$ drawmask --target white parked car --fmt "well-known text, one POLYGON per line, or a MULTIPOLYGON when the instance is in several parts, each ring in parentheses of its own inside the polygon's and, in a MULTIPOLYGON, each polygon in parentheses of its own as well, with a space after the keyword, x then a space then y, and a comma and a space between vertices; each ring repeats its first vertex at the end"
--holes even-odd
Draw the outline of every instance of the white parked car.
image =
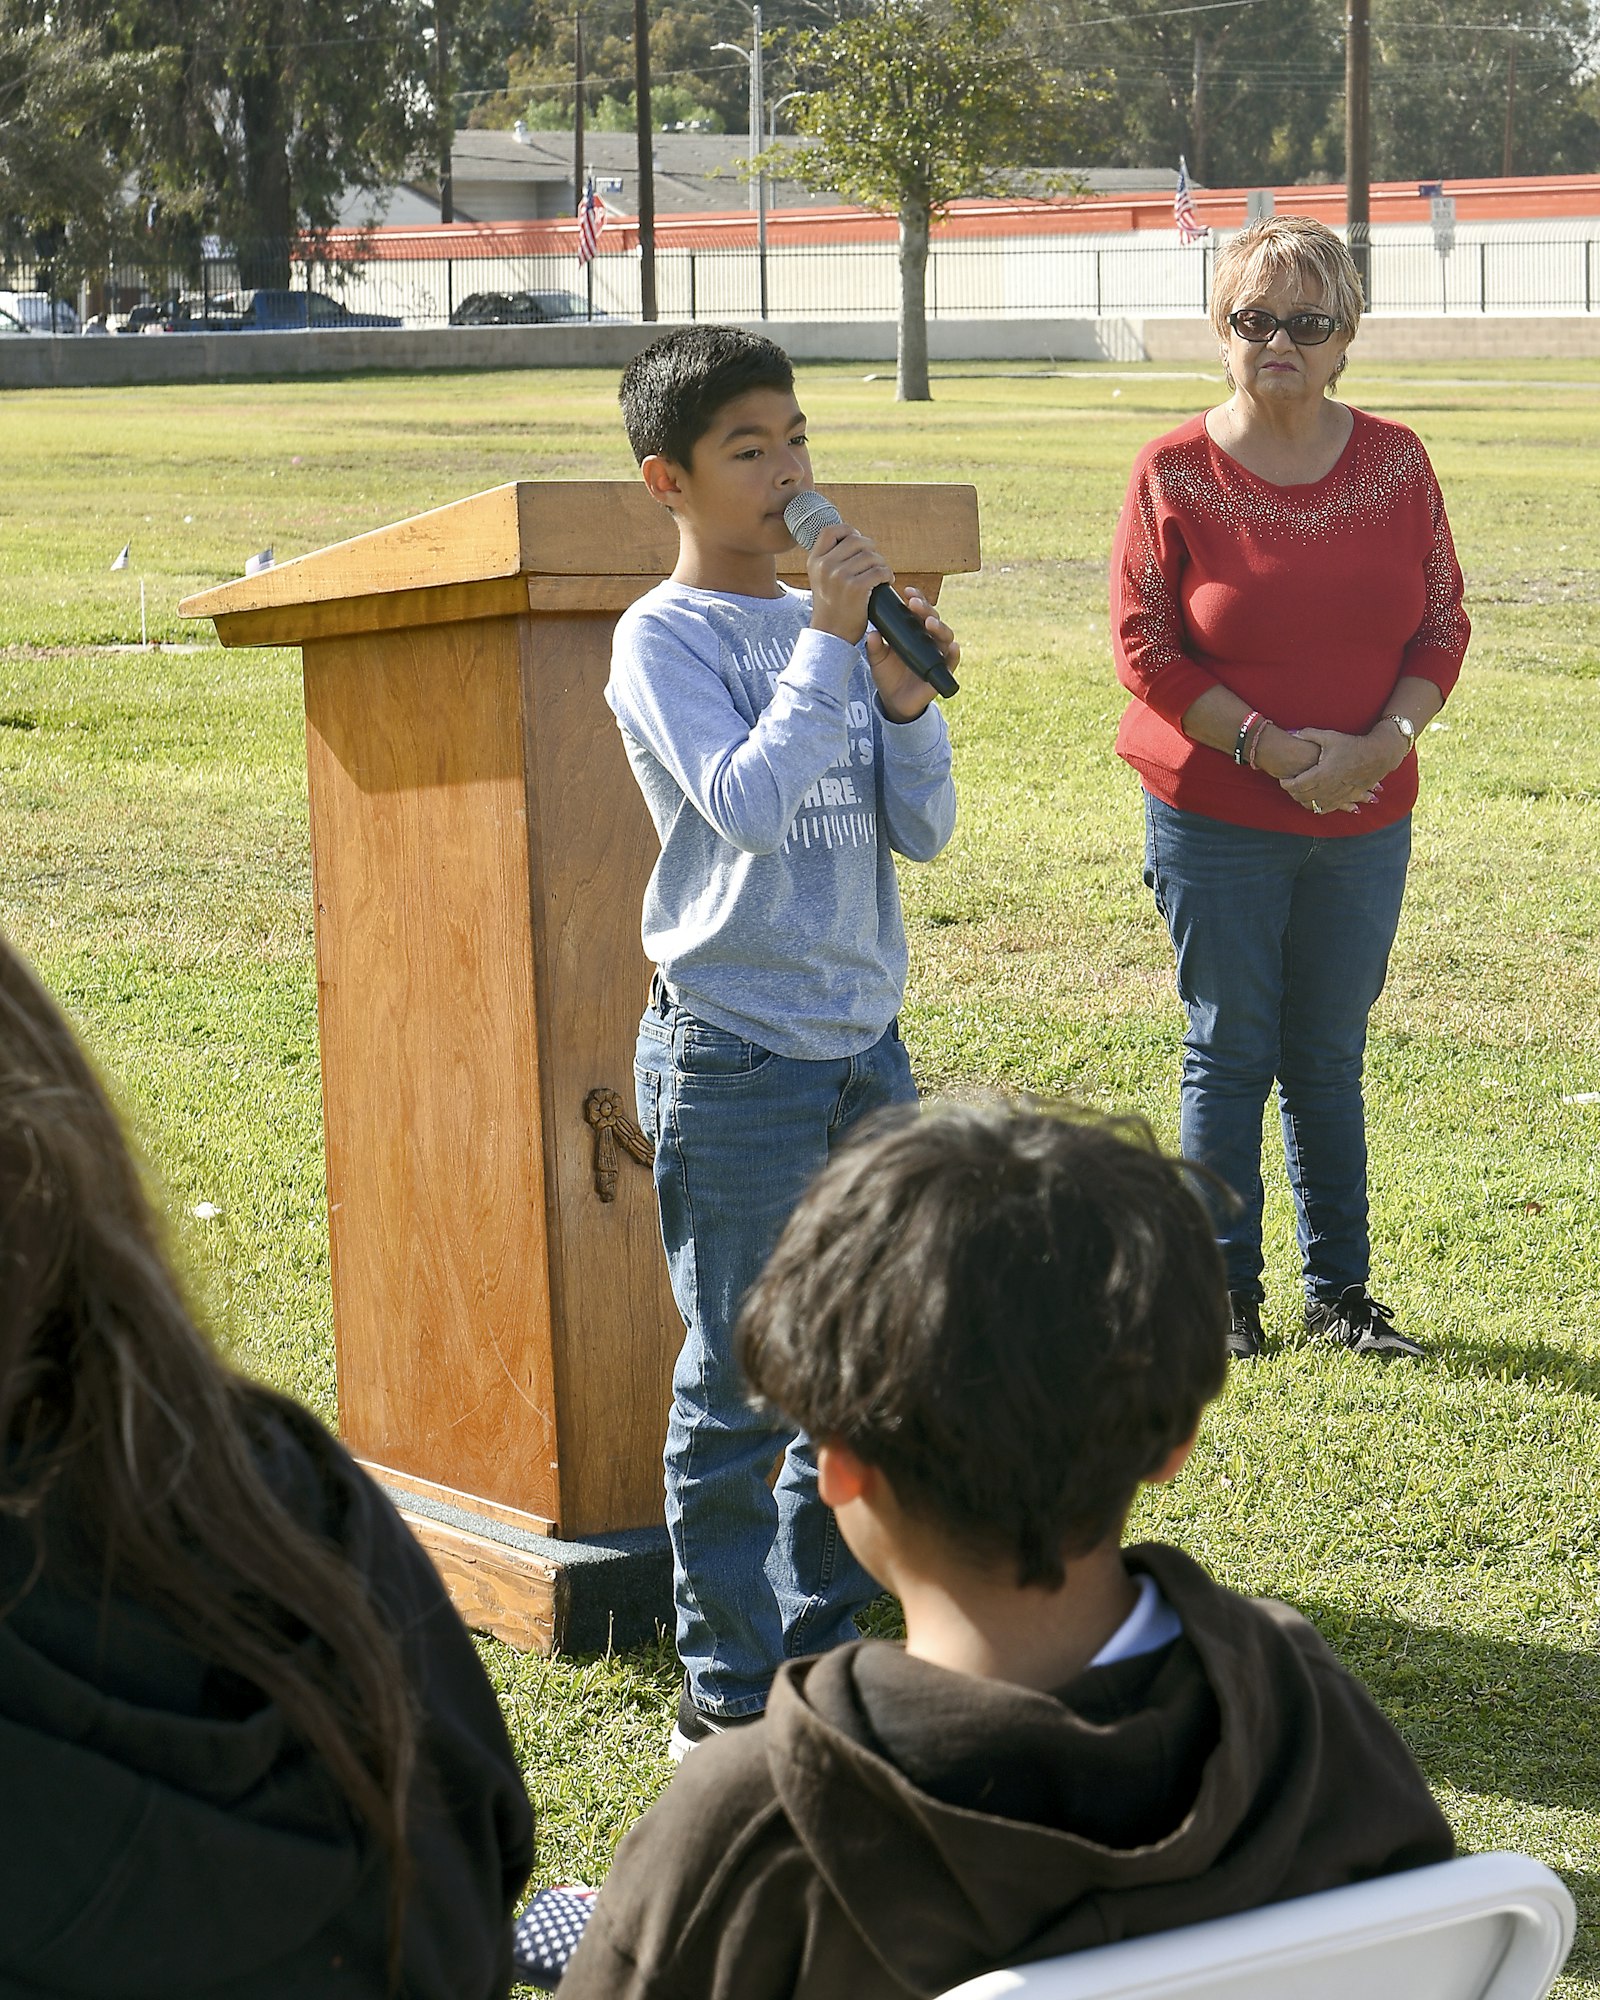
POLYGON ((0 308, 21 323, 31 333, 75 334, 80 330, 76 309, 65 300, 53 300, 47 293, 0 291, 0 308))

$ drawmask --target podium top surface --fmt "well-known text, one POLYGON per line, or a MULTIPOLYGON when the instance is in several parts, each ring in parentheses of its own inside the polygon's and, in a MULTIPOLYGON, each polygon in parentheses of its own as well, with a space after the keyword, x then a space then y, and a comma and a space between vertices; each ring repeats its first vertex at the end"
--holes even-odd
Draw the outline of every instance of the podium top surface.
MULTIPOLYGON (((217 618, 396 593, 519 578, 665 577, 676 563, 677 541, 672 520, 635 479, 610 481, 528 481, 506 484, 190 596, 178 607, 184 616, 217 618)), ((831 484, 822 487, 848 521, 872 537, 893 569, 906 573, 949 575, 980 567, 976 488, 962 484, 881 485, 831 484)), ((797 548, 778 560, 781 576, 804 580, 804 556, 797 548)))

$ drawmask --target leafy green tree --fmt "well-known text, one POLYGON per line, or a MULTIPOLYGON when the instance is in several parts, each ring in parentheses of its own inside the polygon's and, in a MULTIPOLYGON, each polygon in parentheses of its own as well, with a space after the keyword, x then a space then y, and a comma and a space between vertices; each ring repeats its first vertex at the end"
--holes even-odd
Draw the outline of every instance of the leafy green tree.
POLYGON ((1488 9, 1469 0, 1379 0, 1373 10, 1372 117, 1376 179, 1492 177, 1506 170, 1508 112, 1512 175, 1593 171, 1600 162, 1600 118, 1592 94, 1593 21, 1584 0, 1512 0, 1488 9))
POLYGON ((1168 0, 1122 0, 1113 8, 1099 0, 1057 0, 1030 23, 1036 45, 1059 65, 1070 62, 1103 75, 1109 88, 1084 119, 1084 158, 1101 165, 1175 168, 1182 154, 1194 180, 1216 186, 1274 184, 1330 176, 1330 139, 1342 147, 1343 59, 1343 0, 1249 0, 1244 6, 1177 11, 1168 0))
POLYGON ((896 396, 901 400, 929 400, 925 288, 931 222, 956 198, 1013 189, 1017 169, 1047 163, 1071 142, 1088 93, 1040 63, 1015 32, 1015 17, 1001 0, 877 0, 865 15, 797 34, 789 50, 808 91, 794 106, 795 128, 813 143, 782 156, 785 176, 898 215, 900 284, 896 396))
MULTIPOLYGON (((1098 69, 1111 88, 1085 120, 1086 156, 1107 165, 1173 166, 1182 152, 1195 179, 1216 186, 1245 186, 1343 178, 1344 8, 1341 0, 1248 0, 1234 6, 1179 13, 1165 0, 1038 0, 1028 31, 1047 59, 1098 69)), ((1512 108, 1511 172, 1592 171, 1600 157, 1600 125, 1590 91, 1592 18, 1588 0, 1495 0, 1373 0, 1372 172, 1379 181, 1497 175, 1504 167, 1507 104, 1512 108)))
POLYGON ((121 175, 107 136, 117 118, 128 114, 153 63, 103 54, 96 35, 53 20, 45 9, 22 0, 0 0, 0 236, 7 256, 20 249, 45 250, 57 286, 87 274, 103 260, 114 226, 121 175))
MULTIPOLYGON (((748 17, 736 27, 733 9, 699 0, 686 0, 651 10, 652 114, 658 126, 709 116, 714 131, 747 129, 748 70, 738 58, 712 49, 718 40, 742 41, 748 36, 748 17)), ((468 117, 473 124, 505 129, 521 119, 536 129, 557 130, 571 125, 574 81, 573 14, 565 11, 558 19, 541 13, 525 43, 508 53, 505 91, 480 101, 468 117)), ((582 8, 587 77, 586 100, 592 130, 631 130, 634 77, 631 0, 598 0, 582 8)))
POLYGON ((164 51, 166 83, 141 97, 137 112, 112 135, 127 168, 137 176, 141 208, 154 208, 169 248, 194 251, 202 232, 215 231, 236 245, 244 284, 287 284, 291 237, 330 225, 347 190, 377 191, 401 179, 438 129, 433 103, 432 10, 429 0, 62 0, 65 14, 79 28, 98 31, 104 53, 164 51))

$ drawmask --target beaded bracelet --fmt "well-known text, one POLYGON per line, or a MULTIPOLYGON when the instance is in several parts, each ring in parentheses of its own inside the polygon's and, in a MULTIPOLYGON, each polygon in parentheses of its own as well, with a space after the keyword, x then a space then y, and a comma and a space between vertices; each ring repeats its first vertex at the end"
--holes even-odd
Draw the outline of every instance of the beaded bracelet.
POLYGON ((1249 735, 1254 726, 1264 722, 1264 718, 1259 711, 1251 711, 1246 717, 1240 727, 1237 735, 1233 753, 1233 760, 1237 766, 1243 767, 1246 763, 1249 735))
POLYGON ((1264 738, 1267 727, 1271 726, 1267 719, 1263 717, 1252 735, 1248 746, 1247 757, 1248 767, 1253 770, 1258 768, 1258 753, 1260 745, 1264 738))

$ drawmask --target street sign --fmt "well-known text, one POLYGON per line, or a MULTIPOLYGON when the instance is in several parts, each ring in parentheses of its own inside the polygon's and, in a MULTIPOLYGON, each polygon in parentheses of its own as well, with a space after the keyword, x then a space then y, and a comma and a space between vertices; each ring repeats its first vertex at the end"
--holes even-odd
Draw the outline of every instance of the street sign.
POLYGON ((1456 205, 1453 197, 1436 195, 1431 198, 1430 206, 1435 248, 1442 258, 1453 252, 1455 236, 1455 215, 1456 205))
POLYGON ((1252 224, 1272 218, 1275 214, 1275 199, 1273 193, 1266 189, 1254 189, 1248 193, 1246 216, 1247 224, 1252 224))

